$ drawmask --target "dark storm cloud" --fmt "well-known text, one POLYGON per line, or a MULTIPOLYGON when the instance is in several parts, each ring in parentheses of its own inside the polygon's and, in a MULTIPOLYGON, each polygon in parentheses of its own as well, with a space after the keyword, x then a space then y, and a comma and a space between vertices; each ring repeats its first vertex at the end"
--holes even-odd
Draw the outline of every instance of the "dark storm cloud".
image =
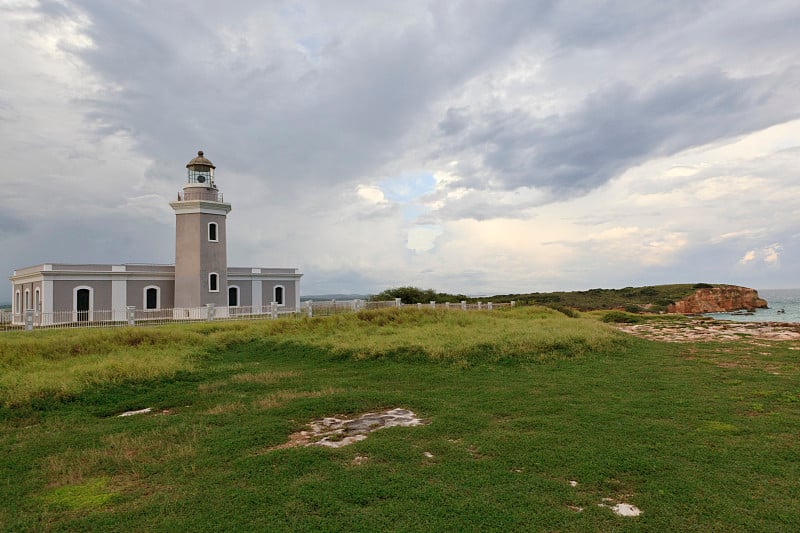
POLYGON ((498 58, 537 24, 552 2, 527 2, 490 5, 480 2, 416 4, 420 16, 388 21, 380 8, 366 8, 360 3, 338 3, 328 22, 333 26, 338 16, 346 21, 330 31, 318 21, 335 8, 315 6, 317 20, 299 10, 298 34, 287 37, 277 29, 285 20, 273 12, 259 21, 265 35, 276 34, 276 38, 255 44, 220 29, 241 27, 257 10, 237 5, 227 13, 210 3, 201 8, 159 3, 115 4, 78 1, 81 10, 92 22, 87 32, 96 46, 75 52, 100 76, 115 88, 115 92, 87 103, 102 135, 118 129, 133 134, 143 151, 159 159, 185 155, 187 146, 206 146, 227 154, 235 169, 251 171, 269 161, 268 173, 289 180, 336 181, 370 173, 378 166, 401 155, 403 136, 437 98, 498 58), (506 16, 512 6, 516 16, 506 16))
MULTIPOLYGON (((461 186, 510 190, 527 185, 546 189, 551 201, 584 194, 646 159, 749 132, 797 116, 798 71, 786 70, 755 76, 734 76, 708 65, 683 75, 660 74, 645 56, 657 48, 705 52, 703 38, 695 34, 688 42, 661 44, 653 35, 670 35, 711 10, 710 4, 647 2, 611 2, 590 6, 555 1, 457 2, 411 2, 391 10, 358 2, 271 4, 267 10, 257 2, 220 7, 213 3, 172 4, 159 2, 111 3, 84 0, 71 13, 63 4, 43 3, 42 12, 57 18, 84 15, 91 21, 87 31, 95 46, 75 51, 114 91, 85 103, 100 135, 119 130, 129 133, 156 164, 172 168, 192 150, 202 147, 209 153, 226 153, 226 168, 261 175, 265 178, 325 185, 374 175, 383 166, 418 148, 407 134, 426 122, 441 134, 429 151, 433 160, 461 159, 462 154, 476 155, 482 164, 462 172, 461 186), (553 73, 572 49, 610 52, 607 78, 571 111, 547 118, 534 117, 526 109, 450 107, 438 121, 430 114, 433 105, 515 53, 548 41, 554 46, 545 71, 553 73), (641 69, 643 84, 613 79, 616 67, 641 69), (248 21, 258 28, 254 35, 248 21)), ((713 16, 723 27, 736 7, 713 16)), ((707 50, 710 58, 725 52, 707 50)), ((760 34, 743 32, 755 40, 760 34)))
MULTIPOLYGON (((795 96, 800 88, 800 69, 792 68, 774 75, 733 79, 717 70, 678 78, 643 91, 623 83, 592 93, 574 113, 538 119, 521 110, 510 112, 488 112, 484 115, 470 116, 462 110, 450 109, 440 124, 440 131, 461 137, 452 145, 452 152, 473 153, 479 147, 485 172, 494 177, 492 187, 507 190, 523 187, 539 187, 551 193, 550 199, 563 199, 583 194, 604 184, 629 168, 654 157, 671 155, 688 148, 742 135, 800 116, 795 96)), ((484 181, 483 175, 477 173, 473 181, 468 174, 458 185, 479 188, 484 181)))

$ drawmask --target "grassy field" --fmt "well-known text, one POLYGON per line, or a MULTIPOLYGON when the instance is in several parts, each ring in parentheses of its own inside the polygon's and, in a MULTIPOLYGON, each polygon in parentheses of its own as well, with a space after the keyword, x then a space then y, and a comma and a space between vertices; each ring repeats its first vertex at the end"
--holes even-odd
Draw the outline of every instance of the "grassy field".
POLYGON ((553 310, 529 307, 490 312, 388 310, 325 318, 126 329, 4 333, 0 338, 0 527, 8 531, 104 530, 173 531, 384 531, 795 531, 800 528, 798 438, 800 431, 800 342, 658 343, 626 336, 594 317, 570 318, 553 310), (384 429, 355 444, 338 449, 311 447, 275 449, 314 418, 351 415, 397 407, 410 409, 430 423, 419 427, 384 429), (636 505, 643 513, 635 518, 617 516, 604 506, 620 502, 636 505), (152 413, 126 417, 117 414, 148 407, 152 413))

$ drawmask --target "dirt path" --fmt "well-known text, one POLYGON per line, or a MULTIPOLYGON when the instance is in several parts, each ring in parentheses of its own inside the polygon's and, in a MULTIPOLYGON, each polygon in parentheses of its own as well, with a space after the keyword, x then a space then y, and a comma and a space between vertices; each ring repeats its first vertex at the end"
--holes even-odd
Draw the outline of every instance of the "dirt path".
POLYGON ((644 324, 620 325, 618 329, 631 334, 648 339, 671 342, 726 341, 740 340, 744 338, 781 341, 800 340, 800 324, 794 323, 762 322, 736 322, 701 319, 691 319, 685 322, 652 322, 644 324))

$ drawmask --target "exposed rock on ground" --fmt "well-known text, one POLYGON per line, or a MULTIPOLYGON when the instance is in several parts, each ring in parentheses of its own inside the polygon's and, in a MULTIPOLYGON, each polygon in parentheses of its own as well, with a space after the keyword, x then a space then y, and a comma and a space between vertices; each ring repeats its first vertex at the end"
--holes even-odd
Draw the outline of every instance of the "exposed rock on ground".
POLYGON ((746 309, 750 310, 769 307, 767 301, 759 297, 756 290, 744 287, 726 285, 710 288, 697 289, 695 293, 677 302, 668 306, 667 311, 671 313, 692 314, 727 312, 746 309))
POLYGON ((635 506, 630 504, 624 503, 619 503, 612 506, 605 504, 598 504, 599 506, 604 507, 610 508, 614 513, 620 516, 629 517, 635 517, 641 515, 641 510, 635 506))
POLYGON ((151 412, 152 408, 148 407, 146 408, 138 410, 128 411, 126 411, 116 416, 121 417, 123 417, 132 416, 140 414, 146 414, 151 412))
POLYGON ((316 445, 337 448, 344 446, 366 439, 368 434, 379 429, 397 426, 404 427, 425 425, 426 421, 420 419, 410 410, 397 408, 379 413, 366 413, 355 419, 343 419, 332 417, 328 417, 312 421, 308 425, 309 429, 292 434, 287 442, 271 449, 280 449, 292 447, 316 445))
POLYGON ((644 324, 620 325, 618 329, 637 336, 654 340, 673 342, 719 341, 737 340, 745 338, 768 340, 800 340, 800 324, 792 323, 760 322, 733 322, 702 319, 681 322, 662 322, 656 321, 644 324))

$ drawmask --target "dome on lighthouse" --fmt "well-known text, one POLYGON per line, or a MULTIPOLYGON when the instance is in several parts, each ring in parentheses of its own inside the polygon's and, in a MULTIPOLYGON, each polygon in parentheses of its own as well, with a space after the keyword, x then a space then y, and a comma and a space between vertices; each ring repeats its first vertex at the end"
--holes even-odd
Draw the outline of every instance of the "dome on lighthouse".
POLYGON ((186 166, 188 169, 201 171, 202 170, 207 170, 215 168, 212 162, 204 156, 204 152, 201 150, 197 152, 197 156, 191 160, 189 162, 186 166), (197 168, 199 167, 206 167, 204 168, 197 168))

